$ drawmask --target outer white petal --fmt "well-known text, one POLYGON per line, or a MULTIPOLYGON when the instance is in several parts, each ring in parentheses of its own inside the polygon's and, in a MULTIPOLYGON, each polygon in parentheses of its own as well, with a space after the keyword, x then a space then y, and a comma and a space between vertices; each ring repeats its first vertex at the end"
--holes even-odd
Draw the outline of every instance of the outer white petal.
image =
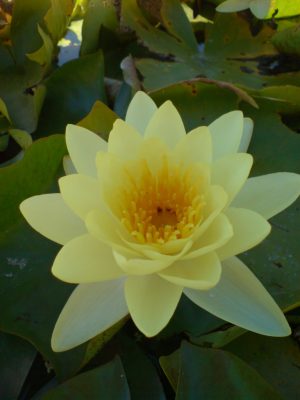
POLYGON ((62 197, 65 202, 80 218, 84 219, 91 210, 96 209, 101 207, 102 203, 101 189, 99 181, 86 175, 76 174, 65 176, 59 179, 59 185, 62 197))
POLYGON ((217 249, 217 253, 220 259, 224 260, 248 250, 260 243, 270 232, 271 228, 270 224, 259 214, 247 209, 237 208, 230 207, 224 212, 233 228, 233 235, 224 246, 217 249))
POLYGON ((145 132, 145 138, 157 137, 164 141, 170 149, 174 148, 179 140, 185 136, 186 132, 180 115, 175 107, 172 102, 168 100, 159 107, 155 112, 150 120, 145 132))
POLYGON ((232 200, 241 189, 245 183, 249 175, 253 162, 253 158, 250 154, 244 153, 236 153, 234 154, 230 154, 215 161, 212 166, 212 184, 219 185, 223 187, 226 192, 228 196, 228 205, 232 200))
POLYGON ((236 258, 232 258, 223 263, 223 269, 220 281, 215 287, 207 291, 202 291, 189 289, 185 289, 184 292, 194 303, 220 318, 246 329, 250 330, 254 332, 270 336, 288 336, 291 332, 290 328, 282 312, 275 302, 260 282, 244 263, 236 258))
POLYGON ((233 111, 223 115, 209 125, 209 129, 212 135, 213 155, 213 159, 215 160, 229 154, 237 152, 239 148, 243 132, 243 128, 244 124, 243 119, 243 113, 240 111, 233 111))
POLYGON ((261 19, 265 19, 263 18, 267 17, 269 10, 271 6, 271 0, 251 0, 250 3, 250 9, 253 14, 258 18, 261 19))
POLYGON ((74 125, 68 124, 66 130, 66 141, 68 150, 73 163, 77 171, 82 174, 89 175, 95 177, 97 176, 96 163, 96 155, 98 151, 107 151, 107 143, 100 137, 85 128, 74 125))
POLYGON ((52 268, 53 275, 63 281, 71 283, 88 283, 116 279, 124 275, 123 271, 117 266, 110 247, 93 237, 92 235, 87 234, 78 237, 69 242, 60 250, 55 259, 52 268))
POLYGON ((251 0, 227 0, 219 5, 216 9, 217 11, 221 12, 225 12, 225 13, 241 11, 246 9, 249 8, 249 7, 251 0))
POLYGON ((141 91, 138 91, 133 98, 130 103, 127 111, 125 121, 139 131, 143 135, 146 128, 150 120, 157 108, 157 107, 153 100, 145 93, 141 91))
POLYGON ((160 276, 170 282, 180 286, 204 290, 211 288, 217 284, 220 278, 221 272, 221 264, 215 252, 212 252, 199 257, 187 260, 180 260, 171 265, 170 267, 164 270, 159 273, 160 276))
POLYGON ((251 118, 246 117, 244 120, 243 132, 238 152, 247 152, 252 136, 254 125, 253 121, 251 118))
POLYGON ((285 172, 281 172, 255 177, 248 179, 242 189, 233 201, 232 206, 238 207, 247 208, 257 212, 265 218, 268 219, 284 210, 296 200, 300 194, 300 175, 298 174, 285 172))
POLYGON ((47 238, 60 244, 64 244, 76 237, 86 233, 86 229, 82 220, 75 215, 63 200, 61 194, 47 194, 38 196, 34 196, 23 201, 20 205, 20 210, 27 221, 34 229, 47 238))
POLYGON ((128 311, 124 295, 124 281, 121 279, 105 282, 85 284, 77 286, 69 298, 62 311, 57 321, 52 335, 51 344, 53 350, 57 352, 68 350, 81 344, 106 330, 127 315, 128 311))
POLYGON ((182 287, 170 283, 154 274, 155 275, 139 276, 140 277, 133 276, 129 277, 125 284, 125 294, 130 314, 134 322, 141 332, 150 337, 155 335, 165 327, 171 318, 176 308, 182 293, 182 287))

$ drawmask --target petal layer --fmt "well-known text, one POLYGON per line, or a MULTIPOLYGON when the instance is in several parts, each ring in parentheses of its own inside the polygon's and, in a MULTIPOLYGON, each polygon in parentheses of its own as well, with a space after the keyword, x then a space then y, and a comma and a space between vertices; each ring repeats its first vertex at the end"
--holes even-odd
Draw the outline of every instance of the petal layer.
POLYGON ((233 229, 227 217, 223 214, 219 214, 211 224, 202 236, 195 242, 190 250, 187 254, 182 257, 184 259, 190 259, 201 256, 205 254, 221 247, 233 236, 233 229))
POLYGON ((38 232, 49 239, 60 244, 64 244, 76 237, 86 233, 86 229, 82 220, 75 215, 65 203, 60 194, 44 194, 46 195, 34 196, 23 201, 20 205, 20 209, 27 222, 38 232))
POLYGON ((114 280, 114 281, 85 284, 77 286, 69 298, 62 311, 57 321, 52 335, 51 344, 53 350, 57 352, 68 350, 81 344, 106 330, 116 323, 128 314, 128 310, 124 295, 124 284, 123 280, 114 280))
POLYGON ((235 196, 240 190, 246 181, 250 172, 253 163, 253 159, 251 155, 246 153, 237 153, 235 154, 231 154, 219 159, 213 164, 212 169, 212 182, 213 184, 222 186, 226 192, 228 196, 228 204, 230 204, 232 200, 235 196))
POLYGON ((151 337, 155 335, 159 332, 166 326, 173 314, 176 308, 182 293, 182 287, 174 285, 168 282, 156 275, 149 275, 151 276, 135 277, 129 277, 125 284, 125 295, 129 311, 134 322, 141 332, 143 332, 146 336, 151 337))
POLYGON ((101 200, 101 191, 99 182, 97 180, 87 176, 78 174, 74 174, 63 177, 59 179, 59 185, 62 197, 65 202, 80 218, 85 219, 89 211, 99 208, 102 203, 101 200))
POLYGON ((130 235, 126 233, 125 229, 109 210, 93 210, 88 213, 86 220, 85 220, 87 229, 93 236, 99 240, 104 242, 117 251, 125 251, 128 253, 132 252, 132 255, 137 255, 137 252, 129 249, 124 242, 123 237, 130 238, 130 235))
POLYGON ((168 100, 159 107, 155 112, 150 120, 145 132, 145 138, 158 137, 167 144, 168 148, 174 148, 177 143, 181 138, 185 136, 186 132, 180 115, 175 107, 172 102, 168 100))
POLYGON ((54 276, 63 281, 71 283, 90 283, 99 281, 110 280, 118 278, 125 274, 117 265, 113 256, 111 248, 88 234, 86 234, 74 239, 66 244, 58 253, 54 261, 52 268, 52 272, 54 276))
POLYGON ((191 131, 180 140, 177 144, 174 150, 174 154, 178 162, 191 163, 204 163, 206 164, 211 163, 212 157, 212 143, 211 136, 210 132, 208 128, 203 126, 204 127, 199 127, 191 131))
POLYGON ((234 200, 232 205, 236 207, 248 208, 260 214, 267 219, 268 219, 281 212, 295 201, 300 194, 300 175, 294 173, 282 172, 249 178, 234 200))
POLYGON ((209 125, 209 129, 211 132, 212 137, 213 153, 213 159, 217 159, 222 157, 228 154, 236 153, 240 145, 241 140, 243 132, 243 113, 240 111, 233 111, 223 115, 209 125))
POLYGON ((147 275, 152 274, 161 270, 165 268, 172 263, 171 259, 152 260, 141 256, 126 257, 125 255, 118 252, 114 252, 114 256, 117 264, 124 272, 128 274, 139 275, 147 275))
POLYGON ((66 128, 66 142, 69 153, 72 161, 76 169, 80 173, 96 177, 97 173, 96 168, 96 155, 98 151, 107 151, 107 143, 100 137, 85 128, 74 125, 69 124, 66 128))
POLYGON ((132 126, 139 132, 143 135, 146 128, 155 111, 157 110, 157 107, 153 100, 145 93, 141 91, 138 91, 133 98, 130 103, 127 111, 125 121, 132 126))
POLYGON ((236 208, 229 208, 225 213, 233 228, 233 237, 221 248, 217 249, 217 253, 220 259, 223 260, 248 250, 260 243, 270 232, 271 228, 270 224, 262 217, 258 214, 248 209, 236 208))
POLYGON ((117 119, 114 123, 113 128, 110 133, 108 143, 108 151, 113 154, 124 160, 128 160, 132 159, 137 158, 141 145, 143 141, 142 136, 132 127, 121 119, 117 119))
POLYGON ((244 263, 237 258, 232 258, 223 263, 222 273, 220 281, 213 289, 206 291, 198 291, 190 289, 185 289, 184 292, 188 298, 201 307, 220 318, 251 331, 270 336, 288 336, 291 332, 290 328, 282 312, 275 302, 260 282, 244 263))
POLYGON ((246 117, 245 119, 244 117, 244 124, 242 136, 240 144, 238 151, 243 153, 247 152, 252 136, 254 125, 253 120, 250 118, 246 117))
POLYGON ((214 252, 212 252, 200 257, 187 260, 181 260, 177 261, 158 275, 170 282, 180 286, 196 289, 206 290, 215 286, 219 281, 221 274, 221 264, 217 256, 214 252))

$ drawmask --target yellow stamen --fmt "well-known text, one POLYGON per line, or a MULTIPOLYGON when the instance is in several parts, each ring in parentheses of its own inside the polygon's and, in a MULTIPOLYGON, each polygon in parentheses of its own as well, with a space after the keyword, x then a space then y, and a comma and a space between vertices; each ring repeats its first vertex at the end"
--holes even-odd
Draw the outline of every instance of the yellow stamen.
POLYGON ((152 173, 145 160, 140 161, 137 166, 142 172, 139 179, 128 173, 129 177, 128 184, 131 187, 123 192, 123 206, 121 219, 124 226, 139 243, 163 244, 169 241, 184 238, 190 236, 195 228, 200 224, 203 218, 203 210, 205 203, 203 191, 204 181, 205 177, 201 176, 196 177, 192 170, 192 166, 184 168, 170 162, 167 156, 163 156, 162 163, 160 170, 155 177, 152 173))

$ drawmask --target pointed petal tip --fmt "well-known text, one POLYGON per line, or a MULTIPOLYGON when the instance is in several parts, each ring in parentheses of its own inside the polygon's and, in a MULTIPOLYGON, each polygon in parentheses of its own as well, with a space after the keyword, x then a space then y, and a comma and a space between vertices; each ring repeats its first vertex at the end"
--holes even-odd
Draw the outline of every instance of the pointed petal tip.
POLYGON ((279 337, 283 337, 290 336, 292 332, 290 327, 286 320, 285 321, 280 327, 280 329, 278 326, 278 330, 272 335, 271 336, 279 337))
POLYGON ((71 349, 72 347, 73 346, 64 345, 64 343, 60 343, 57 339, 56 337, 52 336, 51 341, 51 349, 55 352, 63 352, 71 349))

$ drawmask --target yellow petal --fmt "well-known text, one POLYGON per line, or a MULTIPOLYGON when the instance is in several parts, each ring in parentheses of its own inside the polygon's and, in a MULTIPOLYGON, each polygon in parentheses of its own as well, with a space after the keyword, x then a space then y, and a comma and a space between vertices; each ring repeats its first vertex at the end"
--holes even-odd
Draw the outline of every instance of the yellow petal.
MULTIPOLYGON (((182 258, 189 250, 192 246, 194 242, 190 239, 185 242, 185 243, 180 251, 176 253, 167 254, 161 251, 163 247, 158 246, 156 247, 152 245, 147 246, 145 245, 140 245, 140 249, 138 246, 131 248, 134 248, 148 258, 155 260, 171 260, 171 262, 173 262, 178 259, 182 258)), ((173 240, 176 241, 178 240, 173 240)))
POLYGON ((145 138, 158 137, 165 142, 170 149, 174 148, 178 141, 186 134, 184 126, 180 115, 177 110, 174 106, 171 101, 168 100, 156 110, 151 119, 146 129, 145 134, 145 138))
POLYGON ((250 9, 253 14, 258 18, 260 19, 264 19, 268 14, 271 7, 271 0, 251 0, 250 3, 250 9))
POLYGON ((136 159, 139 155, 141 145, 143 141, 142 136, 133 128, 125 122, 118 118, 114 123, 112 131, 110 133, 108 143, 108 151, 124 160, 136 159))
POLYGON ((71 283, 88 283, 119 278, 120 276, 124 275, 123 271, 118 267, 113 256, 111 248, 89 234, 87 234, 76 238, 69 242, 60 250, 55 259, 52 268, 52 272, 54 276, 63 281, 71 283))
POLYGON ((241 140, 243 131, 243 113, 240 111, 233 111, 223 115, 209 125, 209 129, 211 133, 212 137, 213 155, 213 159, 215 160, 224 156, 228 154, 236 153, 240 145, 241 140))
MULTIPOLYGON (((140 152, 140 158, 146 161, 149 168, 153 175, 157 175, 160 170, 161 170, 164 157, 168 154, 168 149, 165 143, 161 141, 158 137, 153 137, 144 140, 140 152)), ((136 171, 136 165, 135 168, 136 171)))
POLYGON ((109 210, 92 210, 87 216, 85 221, 87 230, 96 238, 102 241, 110 246, 117 251, 125 251, 132 254, 133 256, 139 254, 135 251, 130 249, 124 242, 124 237, 128 239, 130 236, 122 225, 114 216, 109 210))
POLYGON ((177 261, 168 268, 162 271, 159 275, 170 282, 180 286, 196 289, 206 290, 215 286, 219 281, 221 274, 221 264, 215 252, 211 252, 202 256, 188 260, 181 260, 177 261))
POLYGON ((38 232, 49 239, 60 244, 64 244, 76 237, 86 233, 86 229, 83 222, 76 216, 64 202, 60 194, 45 194, 47 195, 34 196, 23 201, 20 205, 20 209, 27 222, 38 232))
POLYGON ((168 266, 172 263, 171 259, 152 260, 142 256, 132 256, 126 255, 116 251, 114 251, 115 260, 118 266, 127 274, 139 275, 139 276, 152 274, 156 272, 160 271, 168 266))
POLYGON ((101 187, 103 192, 103 197, 113 212, 117 215, 120 209, 120 204, 121 199, 119 194, 120 192, 120 188, 124 188, 124 182, 128 182, 128 175, 123 162, 116 156, 110 153, 98 153, 96 160, 98 172, 99 179, 101 183, 101 187))
POLYGON ((245 118, 244 119, 244 123, 242 136, 238 152, 243 152, 241 153, 247 152, 252 136, 254 124, 252 119, 247 117, 245 118))
POLYGON ((260 243, 270 232, 271 228, 270 224, 260 215, 250 210, 239 208, 229 208, 225 213, 233 228, 233 237, 222 247, 217 250, 217 253, 220 259, 223 260, 248 250, 260 243))
POLYGON ((212 143, 210 131, 207 127, 199 127, 191 131, 180 140, 177 144, 174 150, 174 155, 179 162, 181 161, 185 163, 211 163, 212 155, 212 143))
POLYGON ((234 200, 232 205, 236 207, 248 208, 260 214, 265 218, 268 219, 279 213, 292 204, 297 199, 300 194, 300 175, 286 172, 279 172, 248 179, 243 187, 234 200))
POLYGON ((101 194, 100 185, 97 180, 84 175, 76 174, 63 177, 59 179, 59 185, 62 197, 65 202, 80 218, 85 219, 89 211, 99 208, 101 204, 101 194))
POLYGON ((227 217, 223 214, 219 214, 216 218, 211 224, 202 236, 196 241, 188 252, 182 257, 184 260, 193 258, 201 256, 218 248, 224 245, 233 235, 233 231, 232 226, 229 221, 227 217))
POLYGON ((132 126, 139 132, 143 134, 150 120, 157 108, 153 100, 145 93, 141 91, 138 91, 133 98, 130 103, 127 111, 125 121, 132 126))
POLYGON ((113 280, 113 281, 84 284, 77 286, 70 296, 61 313, 57 321, 52 335, 51 344, 53 350, 57 352, 68 350, 83 343, 106 330, 116 323, 128 314, 128 310, 124 295, 124 284, 123 280, 113 280))
POLYGON ((202 223, 197 227, 192 235, 192 237, 195 242, 204 234, 211 224, 215 219, 222 211, 225 207, 228 199, 228 196, 224 190, 221 186, 211 186, 211 187, 205 199, 207 204, 204 210, 204 219, 202 223))
POLYGON ((226 192, 228 196, 228 204, 230 204, 234 197, 240 190, 245 183, 248 177, 253 163, 253 159, 250 154, 242 153, 228 155, 220 159, 213 163, 212 170, 212 184, 219 185, 223 187, 226 192))
POLYGON ((125 283, 125 295, 129 311, 134 322, 138 329, 146 335, 146 336, 151 337, 160 332, 167 324, 171 318, 176 308, 182 293, 182 288, 176 285, 174 285, 161 278, 156 275, 149 275, 151 276, 129 277, 125 283))
POLYGON ((236 258, 232 258, 222 263, 223 265, 221 278, 217 286, 207 291, 185 289, 184 292, 189 299, 199 306, 218 317, 248 330, 270 336, 285 336, 290 335, 291 331, 283 313, 263 286, 246 265, 236 258))
POLYGON ((107 151, 107 143, 101 138, 95 134, 84 128, 74 125, 67 125, 66 132, 66 141, 68 150, 73 163, 75 167, 78 172, 86 175, 95 176, 97 175, 96 166, 96 155, 98 151, 107 151))
POLYGON ((250 8, 249 7, 251 0, 228 0, 217 6, 216 11, 228 13, 231 12, 236 12, 244 10, 248 8, 250 8))

